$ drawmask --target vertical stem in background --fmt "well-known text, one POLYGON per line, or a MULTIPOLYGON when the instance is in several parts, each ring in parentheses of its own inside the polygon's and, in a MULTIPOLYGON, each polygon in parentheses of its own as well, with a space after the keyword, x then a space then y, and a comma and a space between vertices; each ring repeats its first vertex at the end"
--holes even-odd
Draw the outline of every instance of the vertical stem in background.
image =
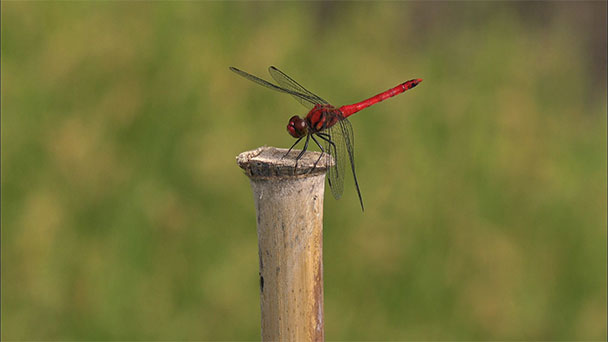
POLYGON ((319 156, 318 152, 307 152, 299 162, 296 171, 294 158, 300 151, 293 151, 288 157, 282 158, 287 150, 268 147, 263 147, 256 150, 242 153, 237 159, 239 164, 251 179, 256 211, 259 248, 260 289, 262 328, 262 341, 324 341, 322 237, 323 200, 326 166, 322 161, 309 173, 319 156))

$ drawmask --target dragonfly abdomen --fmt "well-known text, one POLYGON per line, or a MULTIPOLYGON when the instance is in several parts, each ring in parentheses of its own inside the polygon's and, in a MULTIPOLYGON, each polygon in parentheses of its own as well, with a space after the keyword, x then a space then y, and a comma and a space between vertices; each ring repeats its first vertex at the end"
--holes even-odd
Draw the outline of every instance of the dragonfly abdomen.
POLYGON ((414 87, 420 83, 423 79, 414 79, 403 83, 365 100, 354 104, 342 106, 339 109, 343 114, 345 118, 359 111, 384 100, 402 93, 414 87))

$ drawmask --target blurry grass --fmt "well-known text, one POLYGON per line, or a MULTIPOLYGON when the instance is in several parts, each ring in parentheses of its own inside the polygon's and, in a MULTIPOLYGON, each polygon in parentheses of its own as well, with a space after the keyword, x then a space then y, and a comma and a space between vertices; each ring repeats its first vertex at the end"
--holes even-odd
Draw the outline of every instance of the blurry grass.
POLYGON ((293 142, 284 130, 288 117, 305 112, 295 101, 245 82, 226 70, 230 64, 264 77, 267 65, 275 64, 313 91, 336 105, 357 101, 413 77, 425 78, 419 88, 353 116, 358 174, 368 210, 362 215, 350 180, 343 200, 327 197, 325 217, 325 306, 327 339, 505 340, 606 340, 606 90, 605 37, 595 33, 605 29, 605 3, 558 4, 432 3, 90 3, 2 2, 2 338, 6 340, 80 340, 137 339, 252 340, 259 338, 258 268, 254 212, 249 184, 233 161, 238 153, 264 144, 285 147, 293 142), (543 23, 531 22, 527 15, 537 15, 543 23))

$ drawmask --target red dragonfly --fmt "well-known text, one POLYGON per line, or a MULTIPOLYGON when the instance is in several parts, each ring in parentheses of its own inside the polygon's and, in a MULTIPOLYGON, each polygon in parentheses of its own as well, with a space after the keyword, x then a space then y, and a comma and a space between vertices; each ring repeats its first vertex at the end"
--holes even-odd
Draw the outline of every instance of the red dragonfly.
POLYGON ((306 89, 294 80, 272 65, 268 70, 272 77, 280 86, 274 84, 231 66, 231 70, 239 75, 256 83, 274 90, 292 95, 295 99, 311 111, 303 118, 296 115, 290 118, 287 129, 290 135, 298 140, 291 146, 286 155, 305 137, 304 147, 297 157, 296 163, 306 151, 311 138, 321 151, 321 155, 314 165, 315 166, 324 155, 328 158, 333 157, 334 161, 333 166, 328 169, 328 182, 335 198, 339 199, 343 194, 343 190, 346 159, 348 158, 362 210, 364 210, 363 202, 356 175, 354 161, 354 135, 352 127, 347 118, 351 115, 379 102, 404 92, 418 85, 423 79, 413 79, 365 100, 354 104, 342 106, 338 108, 331 105, 323 99, 306 89), (321 139, 322 145, 317 138, 321 139))

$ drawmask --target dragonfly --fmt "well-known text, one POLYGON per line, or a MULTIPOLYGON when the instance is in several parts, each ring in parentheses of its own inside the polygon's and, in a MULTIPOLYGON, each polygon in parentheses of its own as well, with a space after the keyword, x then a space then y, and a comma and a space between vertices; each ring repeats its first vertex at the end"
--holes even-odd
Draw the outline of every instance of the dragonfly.
POLYGON ((413 79, 405 82, 367 99, 353 104, 336 107, 308 90, 274 66, 270 66, 268 70, 272 78, 279 84, 277 85, 234 67, 228 68, 237 74, 249 80, 273 90, 291 95, 309 110, 308 114, 303 117, 295 115, 290 118, 287 127, 288 133, 297 140, 289 149, 286 155, 305 137, 304 147, 296 158, 296 165, 307 149, 311 140, 320 148, 321 154, 311 169, 314 169, 324 155, 328 160, 327 165, 331 165, 327 171, 328 181, 333 195, 336 199, 340 199, 344 190, 344 182, 347 160, 351 170, 362 211, 364 211, 364 206, 355 168, 354 135, 353 129, 348 117, 370 106, 404 92, 418 85, 423 79, 413 79))

